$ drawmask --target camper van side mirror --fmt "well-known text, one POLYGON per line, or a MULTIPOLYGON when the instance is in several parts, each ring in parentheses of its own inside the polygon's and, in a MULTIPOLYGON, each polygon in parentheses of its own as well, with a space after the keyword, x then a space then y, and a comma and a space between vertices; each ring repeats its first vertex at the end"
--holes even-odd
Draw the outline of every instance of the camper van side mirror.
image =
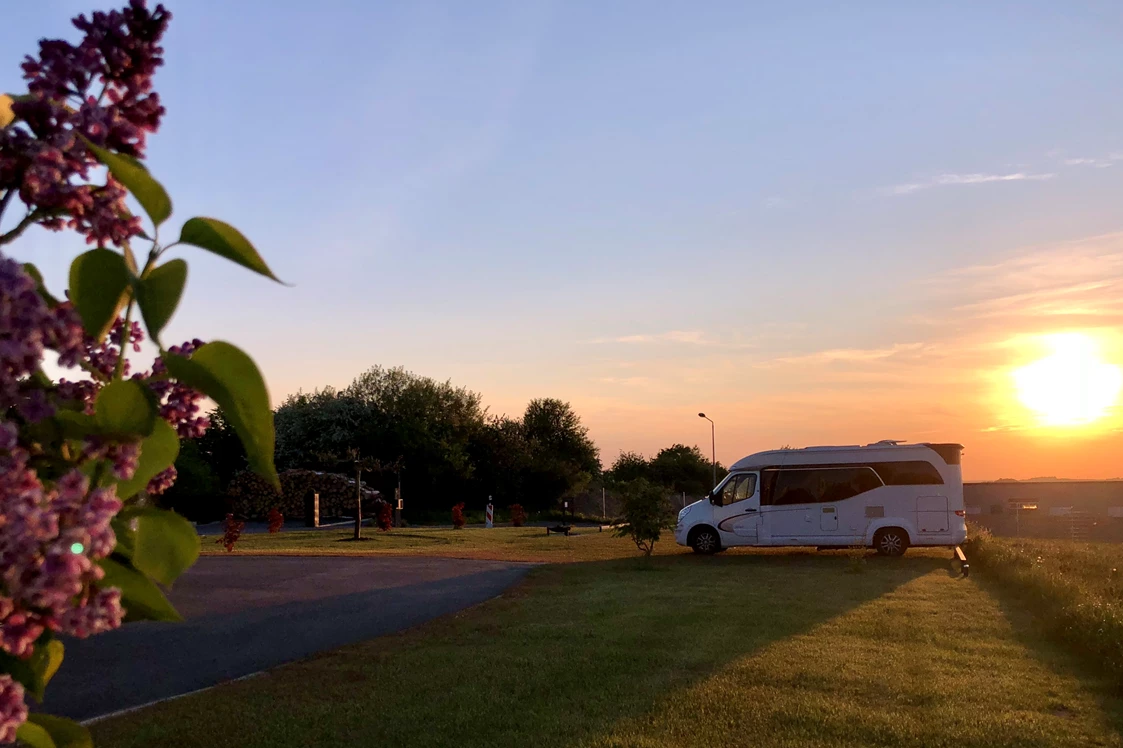
POLYGON ((711 490, 706 497, 711 504, 717 504, 716 498, 715 494, 713 490, 711 490))

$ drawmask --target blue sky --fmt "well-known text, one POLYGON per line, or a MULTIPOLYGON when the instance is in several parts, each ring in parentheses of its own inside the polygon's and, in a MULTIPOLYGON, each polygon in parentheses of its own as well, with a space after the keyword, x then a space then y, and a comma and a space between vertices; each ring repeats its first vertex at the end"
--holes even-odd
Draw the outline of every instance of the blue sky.
MULTIPOLYGON (((187 296, 167 335, 236 341, 258 358, 275 395, 345 383, 372 364, 398 365, 477 389, 496 412, 519 412, 531 396, 559 396, 575 403, 609 463, 622 448, 648 452, 675 441, 708 443, 703 408, 718 420, 722 460, 781 444, 908 438, 963 441, 978 454, 975 477, 1032 474, 1032 455, 1057 452, 1050 435, 1024 433, 1002 390, 1008 369, 1032 355, 1032 337, 1062 329, 1086 329, 1118 360, 1116 284, 1123 286, 1120 198, 1123 181, 1123 7, 1115 3, 855 3, 631 2, 317 3, 193 0, 176 4, 157 83, 169 112, 147 159, 174 199, 178 220, 202 213, 229 220, 251 237, 289 289, 195 253, 187 296), (1041 309, 1027 292, 1057 293, 1063 308, 1041 309)), ((0 32, 0 89, 19 90, 18 63, 41 36, 73 35, 66 19, 90 5, 45 0, 7 8, 0 32)), ((1105 456, 1123 446, 1114 425, 1067 455, 1058 469, 1088 477, 1115 475, 1105 456)), ((30 233, 16 253, 41 265, 60 289, 75 237, 30 233)))

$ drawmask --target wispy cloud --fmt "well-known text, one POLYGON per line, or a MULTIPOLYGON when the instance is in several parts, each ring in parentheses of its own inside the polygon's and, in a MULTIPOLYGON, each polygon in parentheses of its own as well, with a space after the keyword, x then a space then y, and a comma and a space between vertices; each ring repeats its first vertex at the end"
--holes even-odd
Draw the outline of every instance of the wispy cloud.
POLYGON ((1110 167, 1113 163, 1109 160, 1105 160, 1089 158, 1067 158, 1062 162, 1067 166, 1074 166, 1085 165, 1100 168, 1110 167))
POLYGON ((587 341, 588 344, 602 345, 606 344, 646 346, 663 345, 671 345, 705 347, 720 349, 732 349, 741 350, 756 347, 756 342, 717 339, 700 330, 671 330, 658 333, 648 333, 599 338, 587 341))
POLYGON ((934 282, 955 299, 949 309, 960 319, 1008 325, 1013 320, 1033 321, 1042 318, 1050 318, 1054 324, 1069 316, 1073 323, 1096 326, 1123 324, 1123 233, 1100 236, 1050 247, 1023 249, 1009 258, 998 262, 971 266, 952 271, 934 282))
POLYGON ((767 209, 772 210, 786 207, 790 204, 789 200, 780 196, 770 196, 764 200, 763 206, 767 209))
POLYGON ((677 343, 683 344, 702 345, 708 344, 704 331, 695 331, 672 330, 666 332, 650 334, 636 334, 616 337, 602 338, 595 339, 589 342, 595 344, 605 344, 609 343, 626 344, 677 343))
POLYGON ((648 377, 638 376, 633 377, 600 377, 593 380, 601 383, 628 386, 645 386, 651 384, 652 380, 648 377))
POLYGON ((958 174, 950 173, 939 175, 925 181, 904 183, 881 188, 881 194, 892 196, 900 196, 939 186, 972 185, 1000 182, 1029 181, 1042 181, 1056 178, 1056 173, 1028 173, 1020 171, 1011 173, 1001 174, 976 173, 958 174))
POLYGON ((866 363, 886 360, 891 358, 907 356, 911 357, 924 352, 929 348, 928 344, 918 342, 914 343, 897 343, 890 346, 877 348, 840 348, 817 351, 812 353, 776 358, 760 364, 761 368, 785 364, 811 364, 824 365, 834 363, 866 363))
POLYGON ((1050 158, 1058 160, 1066 167, 1083 166, 1095 168, 1109 168, 1116 162, 1123 160, 1123 152, 1113 152, 1103 157, 1092 157, 1084 156, 1064 157, 1062 151, 1052 151, 1047 154, 1050 158))

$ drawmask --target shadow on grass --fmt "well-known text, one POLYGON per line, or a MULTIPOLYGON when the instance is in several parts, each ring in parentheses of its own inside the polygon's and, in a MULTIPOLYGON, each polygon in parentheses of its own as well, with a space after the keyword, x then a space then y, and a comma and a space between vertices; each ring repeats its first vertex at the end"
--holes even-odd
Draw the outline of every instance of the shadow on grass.
POLYGON ((525 582, 494 601, 406 632, 339 649, 276 670, 264 677, 229 685, 95 726, 98 746, 213 746, 229 744, 234 733, 240 746, 311 745, 394 746, 487 746, 568 745, 592 739, 622 719, 642 717, 666 696, 707 678, 731 662, 784 639, 797 636, 947 564, 942 558, 916 557, 869 563, 865 574, 846 574, 846 556, 808 552, 662 557, 567 564, 534 568, 525 582))
MULTIPOLYGON (((1013 629, 1017 640, 1036 660, 1056 674, 1079 682, 1086 691, 1094 696, 1113 732, 1123 737, 1123 702, 1120 698, 1120 684, 1117 677, 1105 671, 1096 655, 1080 651, 1075 643, 1060 643, 1049 638, 1036 621, 1026 601, 1018 594, 990 579, 984 574, 975 573, 970 579, 992 598, 1013 629)), ((1058 702, 1053 709, 1058 713, 1064 713, 1068 707, 1058 702)))

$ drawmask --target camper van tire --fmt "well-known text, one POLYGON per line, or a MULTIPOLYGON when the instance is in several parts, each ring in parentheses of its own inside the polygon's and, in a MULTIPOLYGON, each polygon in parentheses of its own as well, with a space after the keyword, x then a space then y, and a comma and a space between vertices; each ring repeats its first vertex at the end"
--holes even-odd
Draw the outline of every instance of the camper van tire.
POLYGON ((909 546, 909 535, 904 529, 894 527, 880 529, 874 536, 873 545, 879 555, 894 557, 903 555, 909 546))
POLYGON ((720 539, 717 532, 713 528, 706 526, 700 526, 695 528, 691 533, 689 544, 695 553, 705 555, 711 555, 721 550, 721 546, 720 539))

